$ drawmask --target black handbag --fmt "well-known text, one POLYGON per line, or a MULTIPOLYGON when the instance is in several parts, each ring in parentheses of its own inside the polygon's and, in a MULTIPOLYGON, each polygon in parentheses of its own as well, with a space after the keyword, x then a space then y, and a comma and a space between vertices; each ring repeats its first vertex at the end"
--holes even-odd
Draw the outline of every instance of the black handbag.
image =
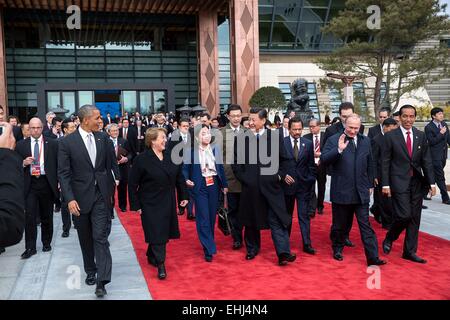
POLYGON ((228 209, 227 196, 225 193, 223 196, 223 203, 219 208, 217 213, 218 217, 218 227, 225 236, 227 236, 231 234, 231 227, 228 216, 228 209))

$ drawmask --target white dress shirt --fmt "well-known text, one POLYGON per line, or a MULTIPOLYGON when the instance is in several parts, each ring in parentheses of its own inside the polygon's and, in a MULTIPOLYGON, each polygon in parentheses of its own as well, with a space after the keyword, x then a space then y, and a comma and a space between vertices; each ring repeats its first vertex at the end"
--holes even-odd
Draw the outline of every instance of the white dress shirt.
MULTIPOLYGON (((36 142, 35 141, 36 139, 32 137, 30 137, 31 143, 31 147, 32 157, 35 159, 37 159, 37 155, 34 154, 34 150, 35 146, 36 143, 38 144, 39 152, 40 152, 39 159, 39 163, 41 175, 45 175, 45 166, 44 161, 45 157, 45 153, 44 149, 46 148, 44 146, 45 142, 43 141, 43 137, 42 135, 38 138, 38 142, 36 142)), ((31 172, 31 165, 30 167, 30 174, 31 172)))
POLYGON ((88 152, 89 155, 89 148, 88 135, 91 134, 92 134, 92 139, 93 147, 95 158, 96 159, 97 150, 96 149, 95 135, 94 137, 93 133, 89 133, 82 129, 80 125, 79 130, 79 132, 85 145, 86 149, 88 152))
POLYGON ((413 145, 414 147, 414 141, 413 132, 412 128, 408 130, 404 128, 401 125, 400 128, 402 132, 405 142, 406 145, 407 137, 407 131, 411 132, 410 133, 411 145, 411 150, 414 150, 413 145))

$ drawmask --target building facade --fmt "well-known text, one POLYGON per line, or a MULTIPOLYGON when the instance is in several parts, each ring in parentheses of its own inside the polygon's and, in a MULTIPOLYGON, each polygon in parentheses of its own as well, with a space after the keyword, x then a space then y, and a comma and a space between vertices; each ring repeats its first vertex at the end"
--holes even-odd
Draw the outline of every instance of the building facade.
MULTIPOLYGON (((112 115, 138 111, 146 114, 161 110, 171 112, 184 105, 194 106, 200 104, 206 107, 212 115, 216 115, 231 103, 239 103, 247 112, 250 96, 261 86, 274 86, 280 88, 288 101, 291 96, 289 86, 296 78, 308 79, 308 92, 310 96, 310 107, 317 118, 323 119, 326 113, 333 119, 343 98, 340 88, 320 86, 320 79, 327 77, 314 61, 320 56, 326 55, 346 42, 320 30, 345 7, 345 0, 91 0, 64 1, 60 0, 0 0, 0 65, 0 105, 6 107, 9 114, 18 115, 23 122, 36 113, 41 117, 49 110, 61 106, 71 114, 84 104, 96 104, 104 114, 109 111, 112 115), (80 7, 80 29, 69 29, 68 24, 75 14, 66 10, 69 3, 80 7)), ((369 97, 373 96, 374 79, 353 82, 354 95, 360 114, 373 116, 373 104, 369 97)), ((447 78, 438 83, 425 87, 430 93, 431 102, 448 101, 449 85, 447 78)))

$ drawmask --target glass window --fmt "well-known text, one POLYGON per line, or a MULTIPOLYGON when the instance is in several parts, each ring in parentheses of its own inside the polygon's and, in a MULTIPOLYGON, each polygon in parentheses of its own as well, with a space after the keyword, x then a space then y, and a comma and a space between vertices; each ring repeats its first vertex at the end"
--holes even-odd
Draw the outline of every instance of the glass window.
POLYGON ((154 110, 155 112, 166 111, 166 102, 165 91, 154 91, 153 94, 153 100, 154 110))
POLYGON ((329 94, 331 113, 330 118, 332 119, 337 116, 339 116, 339 106, 342 102, 342 95, 340 90, 335 88, 334 86, 330 86, 329 89, 329 94))
POLYGON ((271 22, 260 22, 259 25, 259 40, 260 46, 265 47, 267 47, 269 40, 270 33, 270 29, 272 24, 271 22))
POLYGON ((82 106, 87 104, 92 105, 94 100, 93 97, 94 92, 92 91, 79 91, 78 93, 79 103, 79 107, 83 107, 82 106))
MULTIPOLYGON (((304 2, 304 6, 319 7, 326 7, 328 6, 329 0, 305 0, 304 2)), ((331 1, 334 2, 334 1, 335 0, 331 1)))
POLYGON ((354 102, 355 108, 355 112, 358 113, 361 117, 363 121, 366 121, 368 115, 367 112, 367 102, 365 94, 364 85, 364 83, 360 82, 355 82, 351 85, 353 86, 354 102))
POLYGON ((275 21, 290 21, 294 22, 298 21, 299 14, 300 10, 300 5, 294 2, 292 5, 285 7, 276 7, 275 10, 275 21))
POLYGON ((62 105, 64 109, 69 110, 66 114, 66 116, 68 116, 74 113, 75 113, 76 108, 75 107, 75 92, 63 92, 62 95, 63 104, 62 105))
POLYGON ((307 23, 302 23, 300 24, 299 35, 299 40, 304 49, 314 49, 318 48, 319 44, 320 36, 320 29, 322 25, 323 24, 307 23))
POLYGON ((140 113, 143 115, 149 115, 149 114, 154 112, 152 102, 152 92, 146 92, 142 91, 144 92, 140 92, 140 113))
POLYGON ((56 108, 61 104, 60 97, 60 92, 47 92, 47 110, 52 110, 50 109, 56 108))
POLYGON ((286 47, 286 48, 294 46, 297 23, 283 22, 274 22, 272 40, 272 45, 275 47, 286 47))
POLYGON ((129 114, 134 113, 137 111, 137 92, 135 91, 122 91, 122 103, 124 112, 128 112, 129 114))

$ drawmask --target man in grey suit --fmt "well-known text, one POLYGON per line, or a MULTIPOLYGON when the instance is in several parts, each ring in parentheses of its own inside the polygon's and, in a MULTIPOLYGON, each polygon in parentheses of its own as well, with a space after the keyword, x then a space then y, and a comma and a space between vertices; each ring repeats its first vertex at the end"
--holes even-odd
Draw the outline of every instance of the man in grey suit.
POLYGON ((91 285, 98 284, 95 293, 97 297, 102 297, 106 294, 105 285, 111 281, 112 260, 109 248, 108 236, 111 228, 111 214, 112 200, 114 193, 114 180, 120 180, 119 171, 112 142, 106 134, 99 132, 99 124, 102 120, 100 112, 95 106, 86 105, 81 107, 78 114, 81 124, 77 131, 61 140, 59 148, 58 161, 58 175, 63 196, 68 205, 69 212, 73 215, 83 256, 85 272, 87 273, 86 284, 91 285))

